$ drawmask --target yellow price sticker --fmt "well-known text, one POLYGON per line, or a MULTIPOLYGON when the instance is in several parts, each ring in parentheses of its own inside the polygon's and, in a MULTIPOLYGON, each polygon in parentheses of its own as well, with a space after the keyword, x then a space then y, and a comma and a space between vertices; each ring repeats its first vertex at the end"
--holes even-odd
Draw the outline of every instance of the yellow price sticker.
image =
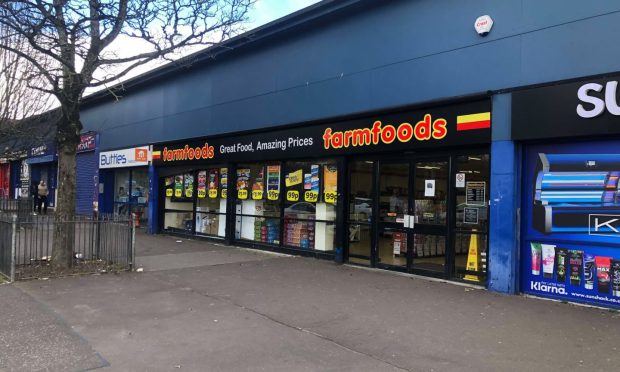
POLYGON ((218 190, 216 189, 209 189, 208 192, 208 196, 213 199, 217 198, 218 192, 218 190))
POLYGON ((198 191, 198 198, 205 198, 206 196, 206 190, 200 189, 198 191))
POLYGON ((326 191, 324 194, 324 200, 326 203, 335 204, 337 200, 337 193, 333 191, 326 191))
POLYGON ((279 191, 275 190, 269 190, 267 194, 267 195, 268 200, 270 200, 274 201, 279 199, 279 191))
POLYGON ((242 190, 238 190, 238 199, 244 200, 248 198, 248 190, 246 189, 240 189, 242 190))
POLYGON ((172 197, 174 193, 174 190, 172 189, 166 189, 166 197, 172 197))
POLYGON ((259 200, 263 199, 263 191, 261 190, 253 190, 252 193, 252 199, 255 200, 259 200))
POLYGON ((193 191, 191 190, 187 190, 185 191, 185 195, 187 198, 191 198, 193 194, 193 191))
POLYGON ((318 192, 316 191, 305 191, 304 196, 304 200, 307 202, 312 202, 310 203, 317 202, 318 198, 318 192))
POLYGON ((227 189, 222 189, 221 192, 221 197, 224 199, 228 198, 227 197, 227 189))
POLYGON ((287 191, 286 197, 287 195, 287 201, 294 202, 298 201, 299 199, 299 192, 295 190, 290 190, 292 191, 287 191))
POLYGON ((180 189, 175 189, 174 196, 177 197, 182 197, 182 190, 180 189))

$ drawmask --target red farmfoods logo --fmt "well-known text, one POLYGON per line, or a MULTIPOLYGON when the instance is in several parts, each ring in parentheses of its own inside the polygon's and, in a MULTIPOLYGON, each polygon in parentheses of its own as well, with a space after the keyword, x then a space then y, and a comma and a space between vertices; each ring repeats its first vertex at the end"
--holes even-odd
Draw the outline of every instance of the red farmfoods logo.
POLYGON ((169 149, 166 147, 161 151, 153 151, 153 159, 157 160, 161 159, 162 161, 167 162, 190 160, 210 159, 214 158, 214 147, 205 142, 205 145, 201 147, 190 147, 188 144, 181 148, 175 148, 169 149))
POLYGON ((390 144, 396 141, 404 143, 411 141, 414 137, 417 141, 424 141, 432 139, 441 140, 447 135, 447 121, 442 118, 433 120, 431 114, 426 114, 423 120, 414 125, 404 122, 397 126, 389 124, 385 125, 380 121, 375 121, 372 128, 365 128, 342 131, 334 131, 330 128, 326 128, 323 135, 323 143, 325 149, 333 148, 336 149, 360 146, 377 145, 380 143, 386 144, 390 144))

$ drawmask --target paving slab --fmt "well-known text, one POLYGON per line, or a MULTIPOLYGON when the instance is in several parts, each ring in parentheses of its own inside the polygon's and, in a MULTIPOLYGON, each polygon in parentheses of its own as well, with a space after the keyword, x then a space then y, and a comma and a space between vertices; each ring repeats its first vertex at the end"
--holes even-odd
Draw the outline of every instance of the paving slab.
POLYGON ((92 347, 55 313, 46 306, 12 285, 0 285, 0 371, 86 371, 109 365, 92 347))
POLYGON ((203 246, 204 250, 138 257, 151 260, 150 272, 110 274, 17 283, 16 287, 47 306, 60 316, 109 363, 105 370, 128 371, 208 370, 213 371, 542 371, 612 371, 620 364, 620 347, 616 340, 620 330, 620 312, 515 296, 505 296, 478 289, 375 270, 362 269, 310 258, 270 255, 262 252, 191 242, 193 250, 203 246))

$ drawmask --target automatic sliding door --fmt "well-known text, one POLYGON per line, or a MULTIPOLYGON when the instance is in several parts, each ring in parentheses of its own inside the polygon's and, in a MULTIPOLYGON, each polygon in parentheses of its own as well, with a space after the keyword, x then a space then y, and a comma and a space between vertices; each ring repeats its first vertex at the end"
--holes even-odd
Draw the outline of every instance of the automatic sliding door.
POLYGON ((437 160, 416 161, 414 170, 413 211, 414 220, 413 237, 413 270, 421 270, 435 273, 440 276, 447 275, 446 265, 448 264, 447 223, 449 179, 449 160, 437 160))
POLYGON ((410 162, 380 162, 379 169, 379 212, 377 261, 379 266, 387 266, 409 268, 408 261, 409 241, 408 232, 403 221, 409 210, 410 162))

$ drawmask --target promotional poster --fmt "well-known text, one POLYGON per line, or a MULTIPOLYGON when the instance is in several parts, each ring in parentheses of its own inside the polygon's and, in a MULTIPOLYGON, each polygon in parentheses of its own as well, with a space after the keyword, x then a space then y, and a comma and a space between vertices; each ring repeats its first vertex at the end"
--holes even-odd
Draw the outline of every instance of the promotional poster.
POLYGON ((522 291, 541 296, 587 303, 609 307, 620 307, 620 142, 615 141, 531 146, 525 151, 523 186, 523 206, 522 213, 524 217, 522 247, 522 291))

